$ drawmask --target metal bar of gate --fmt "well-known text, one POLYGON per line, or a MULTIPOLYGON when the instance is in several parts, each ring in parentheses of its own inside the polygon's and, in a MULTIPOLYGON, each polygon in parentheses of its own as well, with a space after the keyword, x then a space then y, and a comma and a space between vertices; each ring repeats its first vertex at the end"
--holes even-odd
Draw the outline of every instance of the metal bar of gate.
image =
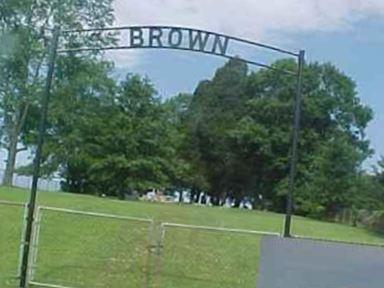
POLYGON ((192 229, 210 231, 225 232, 234 233, 253 234, 262 235, 277 236, 281 236, 280 233, 275 232, 261 231, 254 230, 238 229, 219 227, 204 226, 190 225, 184 224, 170 223, 166 223, 166 222, 161 224, 162 227, 174 227, 192 229))

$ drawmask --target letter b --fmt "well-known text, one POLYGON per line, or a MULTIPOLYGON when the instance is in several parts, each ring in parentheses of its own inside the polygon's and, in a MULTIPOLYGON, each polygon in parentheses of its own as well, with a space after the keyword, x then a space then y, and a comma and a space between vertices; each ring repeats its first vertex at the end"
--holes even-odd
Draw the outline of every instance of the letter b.
POLYGON ((141 28, 137 27, 134 27, 130 29, 130 46, 133 47, 143 47, 144 43, 143 32, 141 28))

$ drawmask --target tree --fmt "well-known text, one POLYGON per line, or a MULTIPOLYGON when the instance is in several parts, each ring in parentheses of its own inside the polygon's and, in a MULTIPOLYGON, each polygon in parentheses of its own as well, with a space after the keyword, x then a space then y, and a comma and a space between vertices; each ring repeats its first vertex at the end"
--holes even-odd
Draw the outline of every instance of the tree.
POLYGON ((150 188, 163 188, 169 184, 169 175, 173 173, 172 159, 175 153, 170 136, 170 127, 167 123, 167 115, 161 104, 160 100, 156 97, 156 93, 149 81, 136 75, 128 75, 125 81, 120 84, 119 91, 116 98, 116 103, 101 125, 93 142, 97 147, 91 155, 93 163, 90 169, 92 175, 91 180, 95 191, 103 191, 108 194, 121 197, 125 194, 136 192, 141 193, 150 188))
POLYGON ((174 172, 171 176, 169 189, 180 191, 190 190, 192 198, 199 193, 203 191, 207 191, 208 184, 203 174, 201 169, 194 160, 194 156, 189 142, 188 133, 188 121, 190 110, 191 102, 194 96, 190 94, 180 94, 172 98, 166 100, 163 105, 167 112, 169 118, 168 122, 171 128, 171 134, 172 144, 176 153, 172 163, 174 172))
MULTIPOLYGON (((149 188, 162 188, 170 186, 171 179, 178 179, 180 162, 176 156, 177 134, 175 128, 174 117, 171 117, 169 111, 156 95, 156 92, 149 81, 138 76, 129 74, 125 80, 119 84, 109 77, 110 66, 106 63, 81 60, 74 69, 74 74, 65 72, 66 78, 60 81, 61 85, 56 88, 50 115, 51 120, 45 153, 45 160, 43 166, 50 168, 42 170, 49 172, 59 170, 65 181, 63 188, 67 191, 79 193, 102 194, 123 198, 125 194, 142 193, 149 188), (66 79, 70 76, 73 80, 66 79)), ((59 65, 58 72, 66 68, 59 65)))
MULTIPOLYGON (((260 194, 275 211, 284 211, 288 178, 293 116, 292 110, 296 84, 295 78, 277 70, 295 70, 296 64, 290 60, 280 60, 273 64, 276 70, 263 69, 249 74, 245 66, 239 61, 233 60, 219 70, 211 81, 204 81, 198 86, 191 103, 188 134, 191 145, 190 152, 195 163, 199 165, 209 184, 209 192, 219 196, 227 195, 238 199, 246 196, 257 199, 260 194)), ((364 130, 372 117, 372 110, 362 104, 357 96, 354 82, 330 64, 307 64, 304 69, 303 112, 298 169, 296 204, 298 211, 304 214, 313 213, 320 210, 323 215, 338 206, 348 206, 353 204, 353 181, 359 173, 362 161, 371 154, 369 143, 365 138, 364 130), (330 175, 338 175, 337 180, 330 175)))
POLYGON ((209 184, 209 192, 216 198, 224 197, 226 193, 230 193, 232 189, 228 183, 228 175, 231 158, 230 151, 227 145, 227 131, 235 125, 241 113, 243 87, 245 83, 247 71, 247 66, 242 61, 236 60, 231 60, 223 67, 217 71, 212 81, 202 81, 197 88, 192 99, 187 118, 188 124, 188 136, 186 139, 188 147, 186 147, 190 154, 189 158, 193 163, 197 171, 201 173, 209 184))
MULTIPOLYGON (((0 31, 2 37, 9 37, 14 48, 7 56, 0 59, 0 109, 2 113, 2 132, 1 144, 8 152, 5 175, 3 181, 3 185, 11 185, 17 153, 26 149, 28 145, 33 145, 33 132, 37 122, 38 113, 30 112, 39 108, 39 101, 43 86, 47 45, 49 38, 47 31, 55 25, 59 25, 62 29, 79 28, 85 27, 89 28, 102 27, 112 23, 113 17, 111 6, 111 0, 74 0, 66 1, 64 6, 59 0, 52 1, 45 0, 41 1, 29 0, 20 1, 6 0, 0 3, 0 31), (23 144, 20 149, 18 144, 23 144)), ((97 34, 81 35, 72 35, 66 34, 61 38, 63 47, 91 42, 95 45, 102 45, 111 41, 111 37, 97 34)))
POLYGON ((59 81, 54 90, 49 116, 49 123, 43 163, 42 171, 48 174, 58 170, 65 181, 63 188, 67 191, 82 193, 89 189, 89 168, 92 163, 89 153, 96 147, 92 142, 102 122, 110 116, 106 113, 113 113, 112 108, 114 104, 114 95, 117 89, 115 81, 109 75, 113 66, 109 63, 91 59, 63 58, 58 61, 57 73, 59 81))
POLYGON ((361 192, 354 190, 356 184, 359 176, 358 170, 358 165, 361 161, 358 151, 352 146, 344 135, 340 135, 332 139, 321 145, 316 152, 309 168, 305 172, 306 174, 303 181, 305 181, 299 189, 297 202, 299 206, 299 211, 310 214, 317 217, 324 216, 333 217, 343 209, 354 206, 356 197, 359 197, 355 193, 361 192))

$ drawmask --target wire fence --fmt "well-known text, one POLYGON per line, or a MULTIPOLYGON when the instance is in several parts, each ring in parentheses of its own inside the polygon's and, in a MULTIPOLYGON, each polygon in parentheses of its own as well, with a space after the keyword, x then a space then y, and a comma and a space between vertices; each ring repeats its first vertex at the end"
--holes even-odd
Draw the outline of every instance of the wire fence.
POLYGON ((237 229, 188 225, 171 223, 163 223, 161 226, 162 234, 161 243, 161 252, 158 259, 157 268, 157 287, 164 287, 170 288, 175 287, 205 287, 209 288, 228 287, 255 287, 257 279, 260 240, 265 235, 269 235, 279 237, 278 233, 237 229))
POLYGON ((152 220, 47 207, 39 207, 37 211, 33 239, 33 247, 30 266, 29 277, 32 287, 78 288, 89 287, 165 287, 169 288, 176 287, 254 287, 257 279, 260 240, 263 235, 279 236, 279 233, 225 228, 187 225, 171 223, 159 223, 155 224, 152 220))
POLYGON ((34 249, 32 253, 32 260, 29 278, 33 285, 43 287, 54 285, 61 287, 148 287, 149 277, 150 272, 148 268, 150 240, 153 227, 153 221, 149 219, 144 219, 121 216, 45 207, 39 207, 34 236, 34 249))
MULTIPOLYGON (((255 288, 258 279, 261 241, 264 236, 280 237, 280 233, 249 230, 155 222, 151 219, 146 219, 99 213, 40 206, 36 211, 33 232, 33 240, 29 268, 29 282, 32 287, 64 288, 113 287, 153 288, 202 287, 210 288, 223 287, 234 287, 255 288)), ((17 286, 17 272, 21 233, 25 214, 25 204, 0 201, 0 287, 9 288, 17 286)), ((319 239, 316 230, 308 234, 310 221, 295 228, 302 239, 319 239)), ((335 229, 348 229, 345 225, 336 226, 326 223, 315 225, 326 225, 320 230, 335 229)), ((349 232, 351 242, 362 244, 361 238, 354 239, 354 232, 349 232)), ((329 237, 325 241, 338 241, 329 237)), ((335 232, 354 231, 359 230, 341 230, 335 232)))

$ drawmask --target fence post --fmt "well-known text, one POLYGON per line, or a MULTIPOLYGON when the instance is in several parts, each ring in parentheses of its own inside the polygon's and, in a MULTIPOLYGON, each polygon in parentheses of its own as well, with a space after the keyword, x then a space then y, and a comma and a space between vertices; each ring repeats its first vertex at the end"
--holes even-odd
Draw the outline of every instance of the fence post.
POLYGON ((298 62, 297 83, 296 94, 294 102, 294 125, 292 141, 292 147, 290 164, 289 185, 289 189, 287 197, 286 215, 285 220, 283 237, 291 237, 291 221, 293 210, 293 202, 295 186, 295 182, 297 166, 298 150, 298 146, 300 127, 301 110, 302 84, 302 77, 305 58, 305 51, 301 50, 298 58, 298 62))

